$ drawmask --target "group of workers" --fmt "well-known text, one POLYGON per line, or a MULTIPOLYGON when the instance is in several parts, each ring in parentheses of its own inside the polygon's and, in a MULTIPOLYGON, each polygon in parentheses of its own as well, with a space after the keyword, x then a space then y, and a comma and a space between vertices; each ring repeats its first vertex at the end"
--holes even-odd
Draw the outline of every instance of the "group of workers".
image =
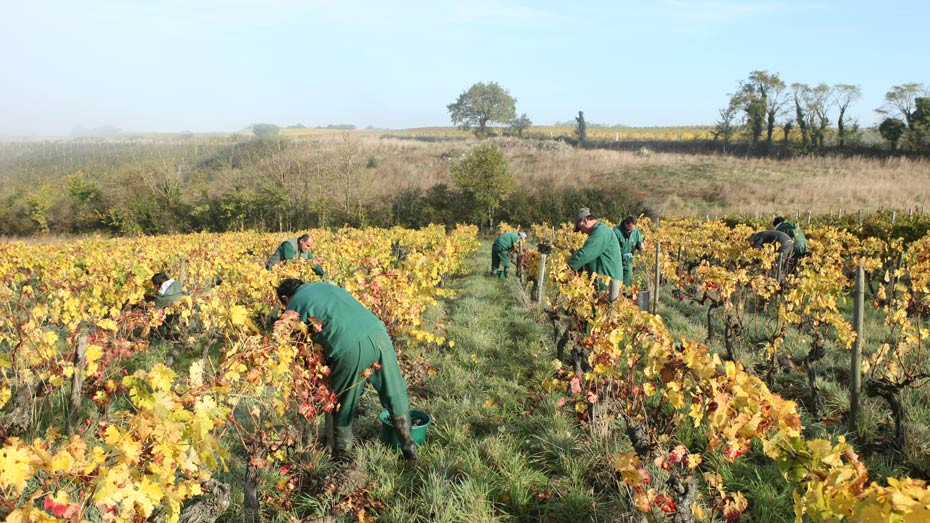
MULTIPOLYGON (((353 419, 366 382, 370 381, 376 390, 382 406, 388 410, 405 459, 417 460, 416 445, 412 437, 412 427, 406 387, 392 342, 383 323, 369 310, 344 289, 327 282, 306 283, 299 279, 289 278, 280 282, 275 294, 286 310, 296 312, 303 323, 313 318, 313 340, 322 346, 325 359, 331 371, 330 381, 339 403, 331 418, 333 439, 329 442, 334 458, 345 461, 349 459, 353 441, 353 419), (365 378, 365 370, 378 368, 365 378)), ((572 269, 605 276, 628 287, 632 286, 634 255, 643 251, 644 239, 634 216, 627 216, 614 229, 598 220, 589 208, 581 208, 574 217, 574 230, 588 236, 583 246, 572 254, 567 263, 572 269)), ((779 245, 780 261, 806 256, 809 252, 804 234, 796 224, 779 217, 774 220, 774 229, 753 234, 748 241, 755 248, 774 242, 779 245)), ((279 263, 308 261, 314 263, 312 270, 318 277, 325 278, 327 274, 311 252, 314 242, 310 233, 281 242, 264 266, 269 270, 279 263)), ((504 279, 510 264, 510 252, 527 237, 524 231, 512 231, 499 235, 492 245, 492 271, 504 279)), ((150 279, 156 291, 149 298, 160 308, 173 303, 186 294, 179 282, 161 271, 150 279)), ((607 286, 599 282, 600 289, 607 286)))
MULTIPOLYGON (((353 419, 366 382, 371 382, 377 392, 381 404, 390 414, 392 424, 400 442, 404 458, 411 461, 417 459, 416 444, 412 437, 412 424, 406 386, 400 370, 394 346, 384 324, 367 308, 341 287, 324 281, 308 283, 294 277, 282 280, 276 290, 276 296, 286 310, 298 313, 301 322, 310 322, 314 342, 322 347, 325 360, 330 370, 329 380, 338 400, 336 410, 326 419, 329 444, 335 461, 350 462, 353 443, 353 419)), ((314 263, 312 271, 323 279, 327 275, 310 250, 314 243, 312 235, 306 234, 281 242, 264 266, 269 270, 279 263, 308 261, 314 263)), ((158 307, 163 307, 179 300, 185 293, 180 282, 161 272, 151 278, 155 291, 149 298, 158 307)))
MULTIPOLYGON (((628 216, 612 229, 593 215, 589 208, 581 208, 574 217, 574 230, 589 235, 584 245, 572 254, 567 263, 571 269, 609 277, 612 283, 620 281, 628 288, 632 286, 634 257, 638 253, 642 253, 645 240, 634 216, 628 216)), ((752 247, 759 248, 766 244, 777 243, 779 247, 779 275, 785 274, 791 270, 801 258, 808 255, 809 251, 804 233, 798 225, 777 216, 773 221, 773 229, 756 233, 748 239, 752 247)), ((492 271, 500 278, 505 278, 509 262, 509 254, 519 242, 525 240, 527 233, 510 231, 499 235, 492 245, 492 271)), ((611 285, 610 300, 618 298, 617 286, 611 285)), ((598 288, 603 291, 608 285, 599 279, 598 288)))
MULTIPOLYGON (((632 286, 634 256, 643 251, 644 239, 642 232, 637 226, 637 219, 633 216, 626 216, 617 227, 612 228, 595 217, 589 208, 581 208, 574 217, 574 230, 589 235, 582 247, 573 253, 567 264, 575 271, 583 270, 589 273, 603 275, 628 287, 632 286)), ((509 253, 519 241, 525 240, 526 236, 524 232, 505 232, 498 237, 492 246, 492 271, 500 278, 506 278, 509 253)), ((599 281, 599 287, 603 288, 607 285, 599 281)), ((617 295, 610 298, 616 299, 617 295)))

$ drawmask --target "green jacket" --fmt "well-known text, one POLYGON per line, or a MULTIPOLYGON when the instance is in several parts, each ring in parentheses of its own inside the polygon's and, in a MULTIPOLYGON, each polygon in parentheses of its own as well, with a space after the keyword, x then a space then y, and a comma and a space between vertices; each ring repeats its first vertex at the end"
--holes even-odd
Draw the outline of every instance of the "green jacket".
POLYGON ((182 288, 181 283, 173 279, 167 281, 167 286, 162 286, 154 295, 154 302, 157 307, 163 307, 179 300, 182 296, 187 294, 182 288))
POLYGON ((594 227, 584 245, 570 257, 568 263, 571 268, 576 271, 583 268, 589 273, 606 275, 613 279, 622 279, 622 257, 616 236, 609 227, 601 222, 597 222, 594 227))
MULTIPOLYGON (((294 259, 299 260, 304 259, 313 261, 314 257, 310 250, 299 252, 298 238, 293 238, 281 243, 268 260, 266 264, 266 269, 270 270, 275 265, 281 262, 294 259)), ((325 277, 325 272, 319 264, 315 264, 312 271, 320 277, 325 277)))
POLYGON ((493 243, 492 248, 493 250, 508 251, 513 249, 514 245, 518 243, 520 239, 518 232, 506 232, 497 237, 493 243))
POLYGON ((637 250, 641 250, 644 239, 640 229, 636 228, 630 233, 628 235, 621 225, 617 225, 613 230, 614 233, 618 240, 620 248, 621 254, 632 254, 637 250))
POLYGON ((783 221, 775 227, 775 230, 787 234, 794 242, 794 255, 803 255, 809 253, 809 250, 804 233, 796 223, 787 221, 783 221))
POLYGON ((373 332, 386 332, 384 324, 371 312, 346 291, 338 286, 323 282, 302 284, 290 300, 286 309, 297 312, 300 316, 301 322, 313 317, 322 323, 322 332, 314 335, 314 340, 322 346, 327 359, 334 358, 353 350, 358 350, 360 342, 367 338, 373 332))

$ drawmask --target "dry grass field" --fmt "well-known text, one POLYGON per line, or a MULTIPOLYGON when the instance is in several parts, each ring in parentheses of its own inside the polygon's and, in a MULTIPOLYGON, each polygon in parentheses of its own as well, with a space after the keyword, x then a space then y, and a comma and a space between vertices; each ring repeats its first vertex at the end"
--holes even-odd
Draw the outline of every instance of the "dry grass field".
MULTIPOLYGON (((633 152, 598 149, 577 149, 562 142, 547 140, 522 140, 504 137, 493 139, 502 147, 521 188, 542 185, 558 187, 615 184, 627 185, 650 207, 669 215, 785 212, 810 209, 816 214, 826 214, 834 210, 870 210, 924 206, 930 202, 930 160, 902 158, 876 159, 860 157, 809 156, 786 159, 752 158, 718 155, 689 155, 653 152, 645 150, 633 152)), ((412 187, 426 188, 437 183, 451 183, 448 167, 478 141, 464 133, 456 139, 434 141, 401 137, 369 131, 355 131, 350 133, 311 134, 295 138, 294 156, 301 157, 331 154, 337 156, 349 146, 358 158, 374 157, 379 161, 370 181, 370 189, 376 194, 389 194, 399 188, 412 187)))
MULTIPOLYGON (((396 199, 442 184, 453 186, 450 170, 478 141, 472 134, 452 128, 396 130, 285 129, 281 140, 259 141, 246 134, 116 136, 104 138, 0 143, 0 200, 6 203, 5 234, 28 234, 36 230, 36 212, 48 218, 51 232, 83 230, 72 225, 82 210, 75 207, 67 181, 73 173, 81 172, 92 188, 94 211, 85 209, 83 231, 100 230, 98 213, 109 221, 106 230, 124 234, 140 228, 149 232, 174 231, 180 228, 227 227, 236 221, 261 228, 283 225, 280 219, 269 221, 247 213, 286 200, 287 207, 340 213, 338 220, 361 219, 361 208, 389 220, 396 199), (153 206, 156 201, 183 203, 165 219, 163 207, 153 206), (190 218, 196 208, 200 218, 190 218)), ((666 216, 793 213, 811 210, 815 216, 844 211, 921 208, 930 203, 930 159, 915 157, 878 158, 827 154, 776 158, 655 151, 639 145, 651 143, 660 149, 665 142, 635 142, 625 149, 577 148, 563 139, 500 137, 489 138, 500 146, 517 181, 517 190, 550 202, 566 195, 575 207, 574 190, 605 189, 613 209, 602 200, 589 202, 607 213, 650 209, 666 216), (549 189, 574 189, 565 193, 545 193, 549 189)), ((323 219, 305 215, 294 219, 323 219)))

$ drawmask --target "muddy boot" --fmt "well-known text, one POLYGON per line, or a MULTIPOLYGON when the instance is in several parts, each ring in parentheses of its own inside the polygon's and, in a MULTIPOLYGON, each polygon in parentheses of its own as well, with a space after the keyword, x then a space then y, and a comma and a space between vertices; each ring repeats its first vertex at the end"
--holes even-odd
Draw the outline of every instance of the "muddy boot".
POLYGON ((333 426, 333 436, 332 457, 334 461, 343 462, 348 462, 352 460, 351 453, 353 442, 353 427, 350 425, 345 427, 333 426))
POLYGON ((409 461, 413 461, 417 460, 416 444, 413 440, 411 432, 412 428, 411 418, 409 413, 401 415, 393 416, 392 420, 397 436, 401 443, 401 448, 404 458, 409 461))

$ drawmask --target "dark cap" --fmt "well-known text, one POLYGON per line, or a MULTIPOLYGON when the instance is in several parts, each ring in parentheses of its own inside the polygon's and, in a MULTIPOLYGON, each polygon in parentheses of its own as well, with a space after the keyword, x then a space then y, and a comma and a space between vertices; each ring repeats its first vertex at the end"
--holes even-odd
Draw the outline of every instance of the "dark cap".
POLYGON ((587 218, 592 215, 589 208, 582 208, 577 211, 574 220, 574 231, 577 232, 579 231, 579 222, 587 218))

